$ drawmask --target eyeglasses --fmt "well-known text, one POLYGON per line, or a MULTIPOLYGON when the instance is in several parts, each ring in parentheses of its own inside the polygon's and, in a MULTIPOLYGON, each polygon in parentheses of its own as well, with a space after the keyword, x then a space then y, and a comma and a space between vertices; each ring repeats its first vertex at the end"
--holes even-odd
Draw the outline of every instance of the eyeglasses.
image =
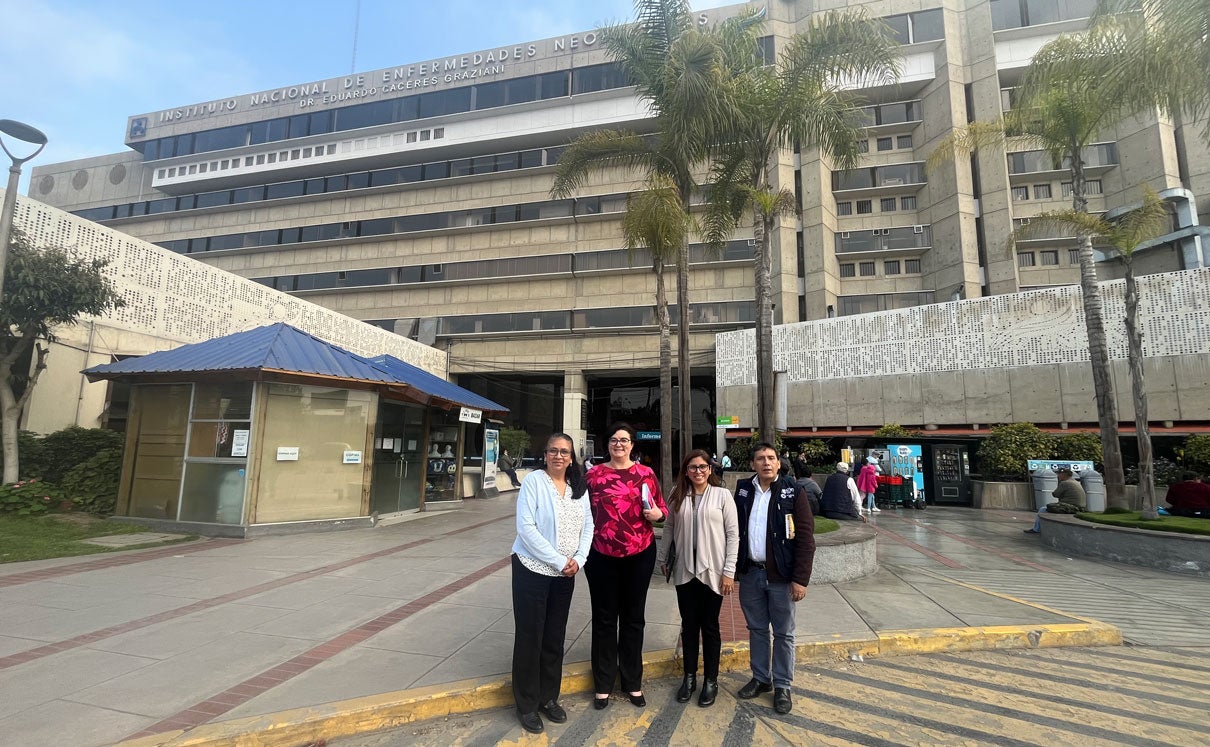
POLYGON ((544 451, 549 456, 554 457, 559 456, 557 457, 569 458, 573 453, 567 449, 559 449, 549 448, 544 451))
POLYGON ((632 443, 631 439, 627 438, 612 438, 607 442, 611 445, 623 445, 632 443))
POLYGON ((687 471, 696 472, 706 471, 710 469, 710 466, 706 464, 691 464, 686 467, 687 471))

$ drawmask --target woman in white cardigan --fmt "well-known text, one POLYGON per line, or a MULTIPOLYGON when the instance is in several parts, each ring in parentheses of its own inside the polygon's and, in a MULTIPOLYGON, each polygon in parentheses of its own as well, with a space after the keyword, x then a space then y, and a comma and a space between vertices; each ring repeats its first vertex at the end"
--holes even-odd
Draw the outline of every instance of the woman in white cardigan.
POLYGON ((723 597, 733 592, 739 543, 739 531, 736 505, 732 495, 712 472, 709 454, 703 450, 693 450, 683 460, 675 491, 668 503, 669 511, 658 553, 659 564, 666 572, 670 545, 675 541, 675 557, 672 570, 682 622, 684 677, 677 694, 677 702, 688 702, 696 687, 696 675, 698 662, 698 639, 700 633, 704 677, 697 703, 704 708, 715 703, 721 647, 719 619, 723 597))

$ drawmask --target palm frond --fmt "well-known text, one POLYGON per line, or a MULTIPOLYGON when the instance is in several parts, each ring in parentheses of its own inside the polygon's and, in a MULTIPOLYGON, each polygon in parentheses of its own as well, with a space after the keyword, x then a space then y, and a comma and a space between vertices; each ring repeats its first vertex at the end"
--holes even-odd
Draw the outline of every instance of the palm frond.
POLYGON ((583 134, 569 145, 562 153, 557 164, 550 193, 556 199, 570 196, 583 187, 589 173, 595 169, 614 167, 650 170, 657 157, 646 140, 634 132, 608 130, 601 130, 583 134))
POLYGON ((969 123, 966 127, 956 128, 940 141, 926 159, 925 171, 932 171, 959 158, 968 156, 982 148, 998 145, 1003 145, 1006 139, 1006 126, 1003 120, 988 122, 978 121, 969 123))
POLYGON ((792 39, 779 62, 779 67, 792 75, 818 81, 818 87, 840 87, 867 88, 893 83, 900 74, 901 54, 888 25, 878 20, 870 20, 861 10, 833 11, 813 17, 805 30, 792 39))
POLYGON ((653 256, 666 262, 675 258, 680 248, 688 241, 689 220, 676 185, 660 177, 654 177, 648 181, 646 188, 631 195, 628 199, 627 209, 622 219, 623 246, 632 256, 637 249, 648 249, 653 256))

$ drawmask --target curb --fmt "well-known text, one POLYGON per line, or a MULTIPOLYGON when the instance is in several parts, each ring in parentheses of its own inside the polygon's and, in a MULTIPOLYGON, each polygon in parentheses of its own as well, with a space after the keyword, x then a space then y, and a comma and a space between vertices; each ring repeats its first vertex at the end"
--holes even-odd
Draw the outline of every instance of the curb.
MULTIPOLYGON (((258 716, 202 725, 186 731, 174 731, 119 743, 116 747, 292 747, 313 742, 388 729, 427 719, 511 706, 513 701, 510 679, 498 676, 368 696, 258 716)), ((925 653, 1078 646, 1111 646, 1123 643, 1119 629, 1093 620, 1078 623, 894 630, 854 639, 810 642, 797 645, 798 662, 815 662, 912 655, 925 653)), ((679 651, 665 650, 648 653, 644 660, 644 678, 654 679, 681 674, 679 651)), ((580 662, 564 668, 562 695, 587 694, 593 689, 589 662, 580 662)), ((748 669, 748 645, 724 644, 719 668, 723 673, 748 669)))

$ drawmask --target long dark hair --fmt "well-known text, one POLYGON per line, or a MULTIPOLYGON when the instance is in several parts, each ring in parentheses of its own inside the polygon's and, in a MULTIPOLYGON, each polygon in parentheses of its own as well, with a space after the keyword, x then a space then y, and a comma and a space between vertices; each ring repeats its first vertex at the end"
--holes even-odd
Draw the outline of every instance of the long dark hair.
MULTIPOLYGON (((695 459, 700 458, 704 460, 708 468, 711 468, 711 458, 709 453, 701 449, 697 449, 688 453, 683 460, 679 471, 674 494, 669 502, 672 511, 679 512, 685 497, 693 492, 694 487, 688 476, 688 465, 695 459)), ((721 486, 721 482, 713 470, 708 469, 708 485, 721 486)))
POLYGON ((574 441, 570 435, 559 432, 551 435, 547 442, 547 449, 555 440, 563 440, 567 442, 572 453, 565 474, 566 483, 571 489, 572 499, 579 499, 583 494, 586 488, 585 477, 576 454, 574 441))

